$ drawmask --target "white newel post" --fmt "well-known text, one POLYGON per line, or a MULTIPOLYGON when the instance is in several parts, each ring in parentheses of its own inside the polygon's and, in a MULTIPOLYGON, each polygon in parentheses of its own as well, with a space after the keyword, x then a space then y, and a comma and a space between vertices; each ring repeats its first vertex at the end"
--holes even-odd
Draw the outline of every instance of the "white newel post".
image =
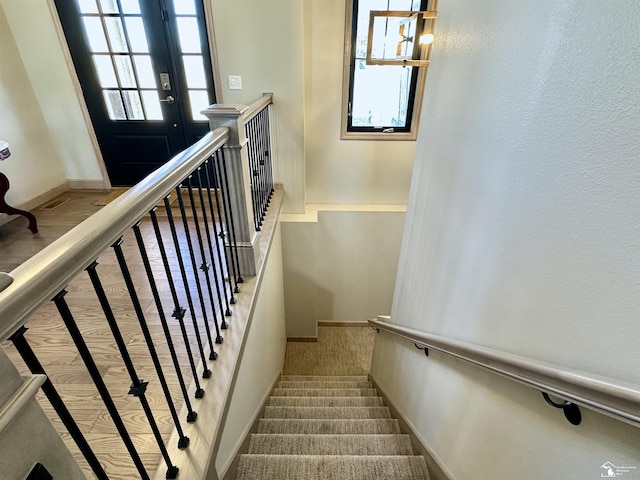
POLYGON ((260 256, 259 245, 253 219, 253 206, 251 200, 251 180, 248 156, 246 145, 248 141, 246 137, 243 115, 249 107, 243 105, 231 105, 213 104, 202 112, 209 120, 210 129, 229 128, 229 141, 224 146, 224 160, 229 181, 230 206, 232 213, 238 252, 241 276, 256 276, 256 265, 260 256))

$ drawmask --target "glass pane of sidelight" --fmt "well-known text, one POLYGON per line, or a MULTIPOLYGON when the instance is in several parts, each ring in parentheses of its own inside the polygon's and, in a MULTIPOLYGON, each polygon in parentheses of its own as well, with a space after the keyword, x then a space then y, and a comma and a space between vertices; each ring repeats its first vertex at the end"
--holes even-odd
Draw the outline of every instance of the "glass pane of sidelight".
POLYGON ((199 29, 196 17, 179 17, 176 19, 177 23, 180 43, 182 53, 201 53, 201 46, 199 29))
POLYGON ((114 69, 110 55, 93 55, 93 61, 99 80, 100 86, 104 88, 118 88, 118 85, 114 69))
POLYGON ((144 120, 144 112, 141 101, 139 93, 137 90, 126 90, 122 91, 124 99, 125 108, 127 113, 127 117, 131 120, 144 120))
POLYGON ((151 57, 147 55, 134 55, 133 58, 138 77, 139 86, 142 88, 157 88, 156 79, 153 69, 151 61, 151 57))
POLYGON ((115 90, 103 90, 103 94, 105 103, 108 113, 110 120, 126 120, 126 115, 121 96, 119 91, 115 90))
POLYGON ((77 0, 78 6, 81 13, 99 13, 99 11, 95 0, 77 0))
POLYGON ((207 91, 197 90, 189 90, 189 97, 192 116, 192 119, 198 121, 203 120, 207 120, 207 118, 199 112, 205 109, 209 106, 209 100, 207 91))
POLYGON ((85 31, 89 44, 89 48, 91 52, 108 52, 109 50, 101 20, 99 17, 84 17, 82 18, 84 25, 85 31))
POLYGON ((146 113, 147 120, 163 120, 163 116, 158 94, 157 90, 144 90, 139 93, 141 93, 146 113))
POLYGON ((188 88, 207 88, 204 66, 202 56, 196 55, 186 55, 182 57, 183 61, 186 79, 188 88))
POLYGON ((149 52, 149 48, 143 23, 141 17, 125 17, 125 22, 132 51, 136 52, 147 53, 149 52))
POLYGON ((103 17, 106 25, 112 52, 119 53, 124 52, 128 52, 128 49, 122 23, 120 17, 103 17))
POLYGON ((173 0, 174 8, 176 15, 196 15, 195 5, 193 0, 173 0))
POLYGON ((141 13, 140 9, 139 0, 120 0, 121 9, 124 14, 139 14, 141 13))
POLYGON ((118 55, 114 57, 119 79, 120 79, 120 84, 122 88, 136 88, 137 84, 131 61, 130 56, 126 55, 118 55))
POLYGON ((116 0, 100 0, 100 4, 102 8, 102 12, 106 14, 115 14, 119 13, 117 2, 116 0))

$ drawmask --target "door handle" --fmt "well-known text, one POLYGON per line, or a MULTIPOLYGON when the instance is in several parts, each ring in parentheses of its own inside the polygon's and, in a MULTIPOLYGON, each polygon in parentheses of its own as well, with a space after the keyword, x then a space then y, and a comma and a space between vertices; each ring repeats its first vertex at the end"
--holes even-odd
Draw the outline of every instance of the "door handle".
POLYGON ((165 102, 169 104, 173 104, 175 102, 175 98, 173 96, 169 95, 166 95, 168 96, 164 99, 158 100, 161 102, 165 102))

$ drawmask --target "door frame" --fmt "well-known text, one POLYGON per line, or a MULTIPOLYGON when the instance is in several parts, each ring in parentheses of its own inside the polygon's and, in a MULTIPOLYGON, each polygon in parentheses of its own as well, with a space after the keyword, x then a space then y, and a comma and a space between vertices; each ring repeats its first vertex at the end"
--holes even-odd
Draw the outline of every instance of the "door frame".
MULTIPOLYGON (((99 168, 103 178, 104 189, 111 189, 112 185, 108 175, 102 152, 100 148, 94 126, 91 120, 86 102, 83 95, 81 86, 71 55, 64 32, 60 18, 53 0, 46 0, 47 4, 64 57, 69 76, 77 98, 98 163, 99 168)), ((201 0, 204 8, 206 31, 209 48, 211 64, 213 72, 214 92, 219 103, 223 103, 218 62, 217 47, 215 36, 211 0, 201 0)), ((76 186, 76 188, 84 188, 81 186, 76 186)))

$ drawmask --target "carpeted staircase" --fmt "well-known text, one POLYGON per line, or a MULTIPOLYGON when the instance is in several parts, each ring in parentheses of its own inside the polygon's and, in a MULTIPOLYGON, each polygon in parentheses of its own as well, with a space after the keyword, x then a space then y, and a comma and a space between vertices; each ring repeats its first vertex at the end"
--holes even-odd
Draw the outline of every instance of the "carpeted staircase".
POLYGON ((259 420, 258 433, 251 435, 249 453, 241 456, 237 480, 297 479, 314 480, 364 479, 369 480, 400 480, 429 479, 424 457, 413 455, 409 436, 400 434, 398 421, 390 417, 390 412, 365 376, 283 376, 274 389, 265 409, 264 418, 259 420))

